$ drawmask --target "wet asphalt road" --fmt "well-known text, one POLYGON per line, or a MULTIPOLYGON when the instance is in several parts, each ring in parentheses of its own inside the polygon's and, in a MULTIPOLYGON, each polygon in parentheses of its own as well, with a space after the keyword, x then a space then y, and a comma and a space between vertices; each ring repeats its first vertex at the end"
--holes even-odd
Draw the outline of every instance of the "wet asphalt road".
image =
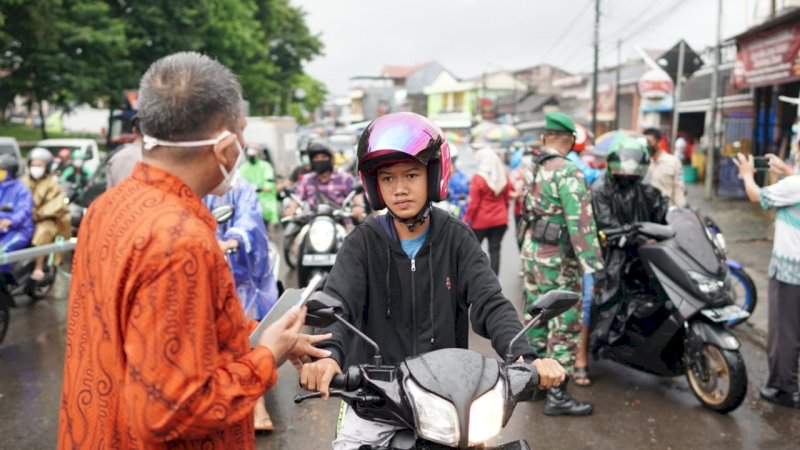
MULTIPOLYGON (((704 409, 694 397, 685 378, 663 379, 607 362, 593 362, 591 367, 594 384, 589 388, 570 387, 570 391, 579 399, 594 402, 595 414, 587 418, 546 417, 542 414, 543 402, 519 404, 509 424, 493 443, 525 437, 533 448, 572 449, 783 449, 800 448, 800 411, 778 407, 764 402, 758 397, 758 389, 766 380, 766 357, 762 341, 746 326, 737 332, 742 341, 742 350, 750 381, 747 399, 741 407, 726 416, 704 409)), ((55 448, 63 358, 67 284, 63 282, 56 287, 50 299, 31 305, 24 304, 12 310, 11 325, 7 338, 0 346, 0 449, 46 449, 55 448)), ((312 400, 300 405, 292 403, 293 396, 301 391, 296 373, 289 364, 280 369, 280 384, 267 395, 268 408, 276 425, 276 431, 257 436, 257 448, 262 449, 329 449, 339 402, 312 400)), ((504 240, 501 280, 507 296, 520 304, 521 280, 517 275, 519 264, 511 229, 504 240)), ((489 356, 493 353, 487 341, 473 335, 472 348, 489 356)))

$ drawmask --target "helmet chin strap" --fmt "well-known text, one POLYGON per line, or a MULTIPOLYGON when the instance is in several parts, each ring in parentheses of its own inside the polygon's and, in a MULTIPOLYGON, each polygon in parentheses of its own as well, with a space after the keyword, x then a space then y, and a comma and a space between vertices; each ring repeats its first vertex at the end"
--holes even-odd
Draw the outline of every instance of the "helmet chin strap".
POLYGON ((409 232, 413 232, 418 225, 422 225, 427 219, 431 212, 431 202, 427 202, 423 208, 413 217, 407 219, 403 219, 395 215, 391 210, 392 209, 387 208, 387 214, 394 220, 403 224, 407 227, 409 232))

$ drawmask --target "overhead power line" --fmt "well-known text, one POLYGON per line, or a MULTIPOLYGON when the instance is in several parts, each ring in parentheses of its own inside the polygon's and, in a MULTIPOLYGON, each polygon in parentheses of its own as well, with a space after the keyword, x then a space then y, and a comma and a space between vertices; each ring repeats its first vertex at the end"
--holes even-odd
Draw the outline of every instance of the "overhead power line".
POLYGON ((549 48, 545 55, 539 60, 544 62, 564 41, 564 40, 570 32, 574 32, 575 26, 585 12, 589 10, 589 5, 590 7, 594 0, 588 0, 573 19, 563 31, 555 41, 555 44, 549 48))

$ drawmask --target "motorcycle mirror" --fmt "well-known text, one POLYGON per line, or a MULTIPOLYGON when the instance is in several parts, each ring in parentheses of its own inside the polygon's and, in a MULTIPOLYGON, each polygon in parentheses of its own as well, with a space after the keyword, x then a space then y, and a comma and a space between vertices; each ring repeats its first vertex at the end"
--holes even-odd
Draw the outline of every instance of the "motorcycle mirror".
POLYGON ((216 207, 212 210, 212 214, 218 224, 221 224, 231 220, 234 214, 235 210, 234 206, 230 204, 224 204, 216 207))
POLYGON ((307 309, 305 325, 319 328, 323 328, 331 325, 337 320, 335 315, 343 313, 343 307, 340 301, 321 291, 317 291, 311 295, 305 305, 307 309))
POLYGON ((546 321, 562 314, 568 310, 580 299, 580 295, 576 293, 568 291, 554 290, 546 293, 538 299, 535 303, 528 307, 527 312, 534 317, 541 314, 539 321, 546 321))

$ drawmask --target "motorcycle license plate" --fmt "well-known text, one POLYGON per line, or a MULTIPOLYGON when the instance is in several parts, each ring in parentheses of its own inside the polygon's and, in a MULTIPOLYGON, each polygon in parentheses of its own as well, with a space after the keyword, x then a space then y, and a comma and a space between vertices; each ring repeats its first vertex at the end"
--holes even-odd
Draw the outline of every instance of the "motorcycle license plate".
POLYGON ((714 322, 726 322, 730 320, 741 319, 749 317, 751 314, 737 305, 730 305, 722 308, 709 309, 705 309, 701 311, 702 314, 714 322))
POLYGON ((307 254, 303 256, 302 263, 305 266, 332 266, 334 263, 336 258, 336 254, 307 254))

